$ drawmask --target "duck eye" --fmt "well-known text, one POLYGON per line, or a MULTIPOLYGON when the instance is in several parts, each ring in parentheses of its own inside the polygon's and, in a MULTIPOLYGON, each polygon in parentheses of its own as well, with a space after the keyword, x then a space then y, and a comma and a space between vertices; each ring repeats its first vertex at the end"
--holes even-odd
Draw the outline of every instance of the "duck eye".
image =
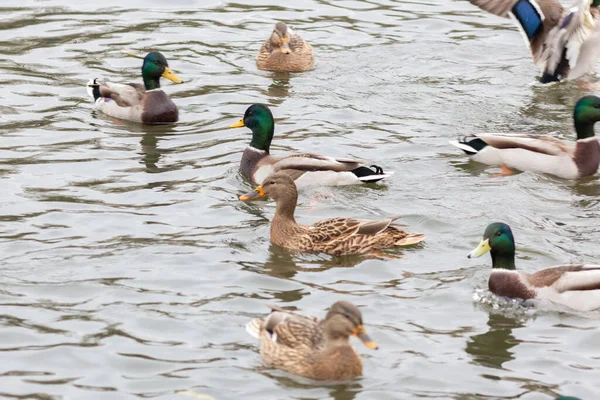
POLYGON ((502 234, 502 232, 498 231, 500 232, 497 232, 495 236, 501 236, 502 234))
POLYGON ((600 109, 600 103, 595 103, 593 107, 599 109, 600 109))
POLYGON ((271 185, 273 185, 277 183, 273 180, 268 183, 271 185))

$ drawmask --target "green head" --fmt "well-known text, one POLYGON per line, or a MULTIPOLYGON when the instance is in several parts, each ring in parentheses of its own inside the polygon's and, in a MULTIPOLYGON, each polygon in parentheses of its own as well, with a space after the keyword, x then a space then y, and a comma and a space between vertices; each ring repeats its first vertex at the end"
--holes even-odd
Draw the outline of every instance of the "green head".
POLYGON ((513 234, 509 226, 504 223, 497 222, 488 225, 484 233, 483 238, 477 248, 472 251, 468 256, 469 258, 478 257, 488 252, 488 250, 491 254, 493 268, 501 268, 513 270, 515 269, 514 259, 515 255, 515 246, 513 234))
POLYGON ((240 121, 229 126, 229 128, 248 127, 252 132, 252 139, 250 146, 256 149, 264 151, 268 153, 274 133, 274 121, 273 116, 270 110, 266 105, 260 104, 252 104, 246 111, 243 118, 240 121))
POLYGON ((160 52, 152 52, 147 54, 143 61, 142 70, 142 76, 146 90, 152 90, 160 87, 159 80, 161 76, 166 78, 176 83, 182 83, 183 81, 172 72, 165 57, 160 52))
POLYGON ((591 7, 600 7, 600 0, 593 0, 591 4, 591 7))
POLYGON ((594 124, 598 121, 600 121, 600 97, 590 95, 581 98, 576 104, 574 110, 574 121, 577 134, 577 139, 582 139, 592 137, 594 136, 594 124))

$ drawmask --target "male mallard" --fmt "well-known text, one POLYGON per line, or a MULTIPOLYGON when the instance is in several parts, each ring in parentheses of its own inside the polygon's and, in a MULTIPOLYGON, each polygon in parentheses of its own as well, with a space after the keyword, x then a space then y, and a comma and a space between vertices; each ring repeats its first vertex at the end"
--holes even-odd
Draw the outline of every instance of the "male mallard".
POLYGON ((313 50, 310 44, 309 44, 292 31, 284 22, 278 22, 275 26, 270 38, 266 40, 259 51, 256 56, 256 60, 258 68, 264 70, 284 72, 302 72, 312 68, 314 61, 313 50))
POLYGON ((298 196, 296 186, 290 176, 283 172, 279 172, 266 178, 261 186, 257 187, 255 191, 239 197, 244 201, 269 196, 276 201, 276 211, 271 223, 270 234, 271 242, 279 246, 293 250, 307 252, 325 253, 333 255, 341 255, 375 253, 379 249, 416 244, 424 240, 424 235, 407 233, 391 225, 399 216, 381 220, 363 220, 339 217, 322 220, 309 225, 301 225, 296 223, 294 216, 298 196))
POLYGON ((485 230, 482 241, 467 257, 478 257, 490 251, 492 259, 492 270, 488 282, 489 290, 499 296, 523 299, 545 299, 566 305, 574 309, 583 310, 592 310, 600 307, 600 265, 585 265, 579 264, 561 265, 543 269, 533 274, 518 273, 515 267, 515 246, 513 234, 509 226, 503 223, 492 223, 485 230))
POLYGON ((365 331, 360 310, 349 301, 337 301, 329 310, 324 320, 285 310, 274 306, 269 306, 273 311, 265 318, 255 318, 247 324, 246 329, 252 336, 260 340, 260 351, 262 359, 268 367, 279 369, 314 380, 345 380, 362 375, 362 364, 360 356, 349 343, 349 337, 354 336, 361 340, 369 349, 378 349, 377 344, 371 340, 365 331))
POLYGON ((257 184, 261 184, 267 176, 275 172, 284 171, 294 179, 298 187, 303 187, 311 185, 341 185, 376 182, 391 175, 393 173, 384 173, 380 167, 376 166, 372 169, 365 167, 362 161, 350 159, 340 159, 312 154, 293 154, 283 157, 275 157, 270 155, 269 151, 274 132, 274 121, 272 113, 266 105, 260 104, 254 104, 248 108, 240 121, 229 126, 229 128, 248 127, 252 132, 252 140, 249 146, 244 150, 240 167, 242 174, 257 184))
POLYGON ((502 17, 514 17, 519 24, 530 45, 531 52, 535 63, 541 66, 543 74, 540 80, 544 83, 576 78, 586 73, 593 72, 600 53, 600 0, 579 0, 570 8, 563 7, 558 0, 470 0, 471 3, 486 11, 502 17))
POLYGON ((594 124, 600 120, 600 98, 595 96, 586 96, 578 101, 574 110, 574 123, 577 136, 577 142, 573 143, 546 136, 513 135, 501 134, 474 134, 449 142, 463 150, 472 160, 491 165, 505 165, 523 171, 530 171, 551 174, 566 179, 575 179, 592 175, 596 173, 600 164, 600 144, 594 136, 594 124))
POLYGON ((178 109, 169 97, 160 87, 159 79, 162 76, 176 83, 184 82, 175 75, 169 67, 166 59, 160 52, 150 52, 144 59, 142 67, 142 74, 144 85, 137 83, 120 84, 108 82, 98 83, 96 79, 90 80, 87 85, 88 92, 95 100, 95 105, 97 109, 110 116, 122 119, 149 124, 172 123, 178 121, 178 109))

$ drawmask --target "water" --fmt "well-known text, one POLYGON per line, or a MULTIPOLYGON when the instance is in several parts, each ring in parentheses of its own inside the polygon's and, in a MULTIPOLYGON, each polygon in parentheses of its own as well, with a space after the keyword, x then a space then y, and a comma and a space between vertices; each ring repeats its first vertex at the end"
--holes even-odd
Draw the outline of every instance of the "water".
POLYGON ((490 258, 466 259, 490 221, 503 220, 515 230, 520 270, 529 272, 560 262, 599 262, 600 183, 595 177, 574 183, 529 173, 494 179, 499 170, 471 163, 447 142, 458 135, 475 131, 524 131, 572 138, 571 108, 578 98, 589 93, 574 83, 549 86, 535 85, 535 70, 512 22, 484 14, 465 1, 246 1, 247 5, 219 1, 121 2, 2 1, 0 122, 1 145, 0 396, 8 398, 73 399, 186 398, 175 392, 185 390, 223 399, 301 398, 306 399, 548 399, 560 393, 593 400, 599 394, 600 332, 597 314, 578 314, 551 305, 529 308, 496 300, 485 291, 490 258), (306 222, 329 216, 375 217, 402 214, 411 231, 427 233, 425 245, 395 252, 400 258, 390 261, 293 254, 269 245, 269 220, 275 211, 273 202, 241 203, 236 197, 252 188, 238 173, 239 156, 249 141, 247 129, 226 130, 253 102, 269 103, 278 122, 272 152, 303 151, 364 158, 396 173, 387 183, 370 187, 314 188, 301 194, 298 219, 306 222), (355 344, 364 358, 364 377, 346 384, 322 385, 261 367, 256 341, 243 330, 248 319, 266 312, 266 303, 291 306, 321 317, 332 303, 344 298, 361 306, 369 333, 381 346, 376 352, 355 344), (181 122, 174 127, 150 127, 118 122, 94 111, 83 86, 92 77, 139 79, 140 60, 121 55, 121 49, 145 53, 153 48, 162 51, 185 84, 162 84, 180 108, 181 122), (275 74, 256 70, 253 56, 278 19, 287 21, 316 48, 316 69, 302 74, 275 74))

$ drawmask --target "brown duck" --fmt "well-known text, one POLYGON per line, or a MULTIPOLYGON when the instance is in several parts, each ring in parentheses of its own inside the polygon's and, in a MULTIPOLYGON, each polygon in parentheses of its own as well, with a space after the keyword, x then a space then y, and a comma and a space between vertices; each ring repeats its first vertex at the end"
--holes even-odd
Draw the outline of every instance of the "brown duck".
POLYGON ((264 70, 284 72, 303 72, 313 67, 314 61, 313 51, 312 47, 283 22, 278 22, 275 26, 270 38, 266 40, 259 51, 256 56, 256 60, 258 68, 264 70))
POLYGON ((512 231, 507 224, 496 222, 488 226, 478 247, 469 254, 468 258, 481 256, 489 251, 492 257, 492 270, 488 282, 489 290, 499 296, 523 299, 544 299, 565 305, 574 309, 585 311, 600 308, 600 265, 590 265, 578 264, 562 265, 546 268, 531 274, 520 273, 515 268, 515 245, 512 231))
POLYGON ((95 101, 95 107, 103 113, 116 118, 148 124, 154 124, 173 123, 178 121, 178 109, 168 95, 161 89, 159 79, 163 77, 177 83, 184 82, 172 72, 165 57, 160 52, 152 52, 145 56, 142 67, 142 76, 144 84, 134 83, 127 83, 123 84, 107 82, 100 82, 96 79, 90 80, 87 85, 88 92, 95 101))
POLYGON ((378 250, 398 246, 412 245, 421 242, 425 235, 408 233, 391 225, 399 216, 381 220, 363 220, 341 217, 322 220, 310 225, 301 225, 296 222, 294 216, 298 196, 296 187, 291 177, 283 172, 279 172, 267 177, 261 186, 257 187, 255 191, 239 197, 245 201, 268 196, 274 199, 276 203, 276 212, 271 224, 270 232, 271 242, 277 245, 291 250, 339 255, 374 253, 378 250))
POLYGON ((362 361, 355 349, 349 344, 349 336, 355 336, 369 348, 378 349, 377 344, 370 339, 364 328, 360 310, 349 301, 337 301, 329 310, 324 320, 285 310, 274 306, 269 306, 273 311, 265 318, 256 318, 247 324, 246 329, 252 336, 260 340, 260 354, 267 367, 279 369, 314 380, 345 380, 362 375, 362 361))

